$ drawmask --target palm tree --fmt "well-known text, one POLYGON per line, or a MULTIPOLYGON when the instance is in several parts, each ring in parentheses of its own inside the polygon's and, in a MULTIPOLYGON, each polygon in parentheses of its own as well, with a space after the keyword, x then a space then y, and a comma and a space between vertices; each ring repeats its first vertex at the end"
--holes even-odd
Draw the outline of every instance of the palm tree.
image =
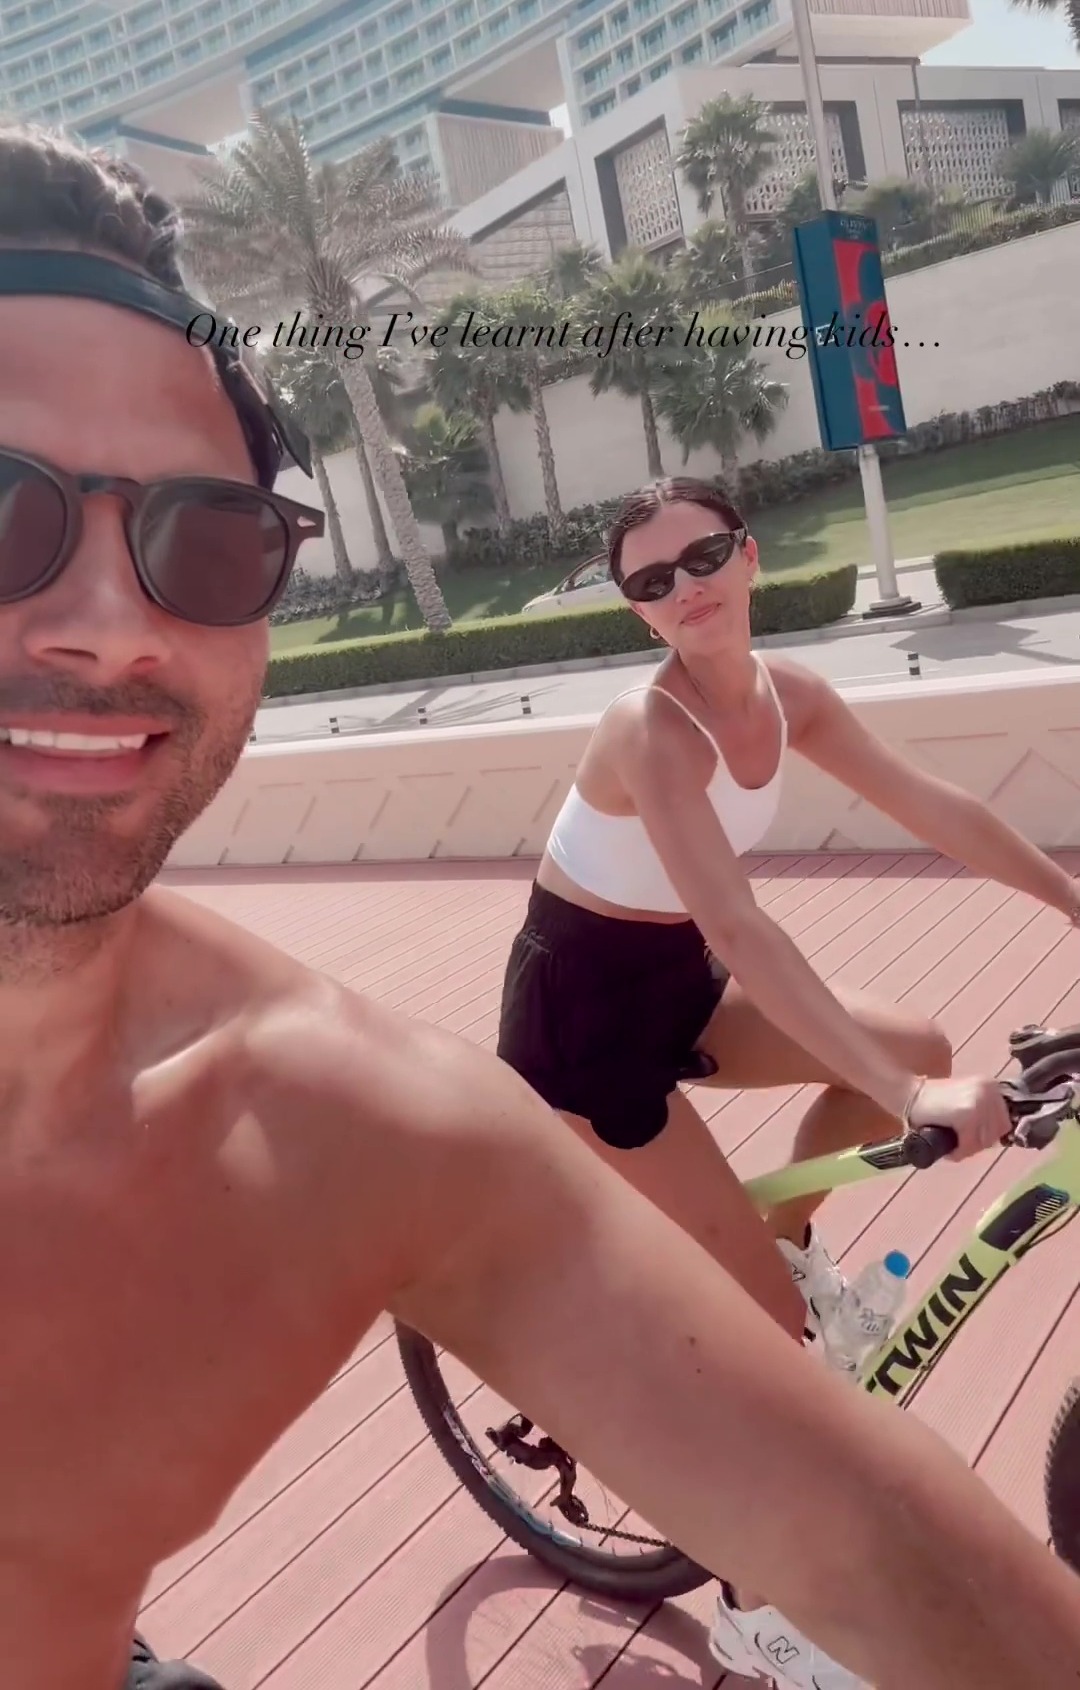
POLYGON ((796 225, 811 220, 820 214, 822 208, 820 188, 815 171, 808 171, 791 188, 775 215, 774 222, 782 226, 789 236, 796 225))
MULTIPOLYGON (((339 451, 351 442, 364 491, 373 540, 378 573, 385 578, 395 572, 396 565, 366 449, 336 361, 330 356, 296 347, 272 351, 265 364, 272 380, 298 396, 302 407, 311 402, 325 405, 334 425, 324 430, 326 454, 339 451)), ((400 439, 404 421, 401 400, 400 352, 393 345, 372 349, 369 371, 381 416, 392 439, 400 439)), ((313 468, 325 501, 329 495, 319 476, 326 471, 313 461, 313 468)), ((318 409, 305 426, 301 409, 297 413, 308 432, 318 425, 318 409)), ((334 522, 327 505, 328 527, 333 542, 334 522)), ((335 562, 340 575, 341 569, 335 548, 335 562)))
POLYGON ((1017 198, 1023 202, 1049 203, 1057 182, 1080 173, 1080 131, 1032 129, 1001 153, 997 167, 1003 177, 1010 182, 1017 198))
POLYGON ((1063 16, 1068 26, 1078 50, 1080 50, 1080 0, 1011 0, 1014 6, 1028 10, 1035 9, 1057 13, 1063 16))
POLYGON ((319 354, 294 348, 271 353, 265 360, 265 368, 278 394, 293 413, 308 437, 313 470, 323 503, 337 578, 344 588, 352 587, 354 576, 338 508, 326 468, 325 455, 338 451, 351 434, 352 414, 333 362, 319 354))
POLYGON ((447 413, 462 412, 475 416, 489 464, 497 529, 503 534, 509 528, 511 516, 494 423, 498 411, 504 406, 517 412, 529 408, 529 396, 522 366, 516 354, 493 348, 479 331, 490 330, 502 319, 492 308, 492 297, 479 289, 456 295, 440 316, 438 324, 450 330, 436 347, 431 358, 431 389, 436 400, 447 413))
POLYGON ((738 98, 725 94, 705 103, 683 129, 675 163, 690 188, 696 193, 699 210, 708 217, 718 196, 740 248, 745 285, 752 288, 754 241, 746 210, 746 198, 760 182, 772 160, 772 149, 778 138, 767 126, 769 107, 749 94, 738 98))
MULTIPOLYGON (((390 345, 373 349, 369 371, 379 413, 391 439, 400 439, 404 425, 401 397, 403 379, 400 370, 401 355, 398 349, 390 345)), ((396 567, 366 446, 356 418, 350 405, 351 432, 357 465, 364 491, 375 548, 379 574, 385 579, 394 573, 396 567)), ((335 365, 335 378, 340 379, 335 365)))
POLYGON ((482 444, 477 419, 460 413, 449 417, 438 405, 430 403, 421 406, 405 433, 404 473, 414 507, 422 520, 440 525, 448 557, 458 544, 458 523, 468 518, 487 515, 493 507, 487 460, 482 444))
MULTIPOLYGON (((472 269, 468 243, 439 220, 435 184, 418 176, 401 174, 391 140, 382 138, 345 163, 313 162, 299 124, 258 115, 250 121, 248 134, 225 156, 202 168, 202 192, 183 208, 192 263, 200 276, 234 315, 259 313, 263 322, 302 309, 316 328, 338 329, 364 321, 360 297, 365 285, 389 281, 415 294, 415 282, 444 263, 472 269)), ((451 619, 429 560, 396 456, 386 433, 364 357, 344 357, 341 348, 331 348, 386 504, 408 577, 426 626, 433 631, 451 627, 451 619)))
POLYGON ((733 240, 731 228, 721 221, 710 219, 700 225, 689 237, 685 247, 674 256, 669 267, 669 274, 679 294, 680 303, 689 310, 731 298, 739 291, 741 276, 741 255, 738 243, 733 240))
POLYGON ((656 409, 682 448, 684 465, 693 450, 710 447, 719 453, 723 476, 735 501, 739 493, 738 449, 745 435, 750 434, 761 444, 774 429, 790 395, 786 385, 767 376, 764 364, 744 351, 730 336, 736 325, 721 313, 710 313, 699 320, 705 333, 703 345, 692 350, 678 368, 666 371, 656 395, 656 409))
POLYGON ((628 252, 595 278, 576 305, 577 329, 582 334, 610 329, 625 312, 637 328, 647 323, 671 326, 676 331, 657 347, 616 346, 602 355, 593 349, 590 389, 595 396, 613 390, 640 400, 649 475, 655 479, 664 475, 652 396, 666 367, 683 355, 678 300, 665 272, 641 253, 628 252))
POLYGON ((936 232, 935 215, 937 196, 934 188, 930 183, 906 178, 882 178, 853 193, 850 200, 851 209, 874 220, 882 248, 899 245, 907 246, 921 242, 936 232))
POLYGON ((544 383, 565 359, 554 352, 546 331, 554 330, 553 343, 556 348, 562 302, 555 302, 539 278, 524 278, 489 302, 489 309, 504 321, 536 332, 524 337, 521 349, 510 354, 521 370, 533 419, 542 478, 549 534, 556 549, 561 538, 564 522, 549 424, 544 397, 544 383))
POLYGON ((815 170, 804 174, 792 187, 770 221, 762 243, 762 262, 757 285, 763 287, 780 285, 793 277, 794 242, 793 233, 796 227, 819 216, 822 210, 820 191, 815 170))
POLYGON ((552 297, 561 300, 569 300, 581 294, 603 267, 603 260, 599 251, 595 246, 575 241, 556 253, 545 274, 545 280, 552 297))

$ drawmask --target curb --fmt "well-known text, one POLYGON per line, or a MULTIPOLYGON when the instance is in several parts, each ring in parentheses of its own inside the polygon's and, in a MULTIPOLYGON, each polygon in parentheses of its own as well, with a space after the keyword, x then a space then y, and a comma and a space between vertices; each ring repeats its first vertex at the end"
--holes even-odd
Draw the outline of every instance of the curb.
MULTIPOLYGON (((782 648, 893 631, 914 631, 939 628, 955 623, 989 621, 1028 620, 1044 614, 1080 609, 1080 595, 1065 596, 974 607, 953 611, 940 604, 904 616, 867 618, 855 611, 842 621, 807 630, 759 637, 752 642, 755 648, 782 648)), ((358 699, 367 696, 449 690, 460 686, 643 665, 660 661, 665 653, 644 651, 544 664, 434 677, 263 699, 258 709, 358 699)))

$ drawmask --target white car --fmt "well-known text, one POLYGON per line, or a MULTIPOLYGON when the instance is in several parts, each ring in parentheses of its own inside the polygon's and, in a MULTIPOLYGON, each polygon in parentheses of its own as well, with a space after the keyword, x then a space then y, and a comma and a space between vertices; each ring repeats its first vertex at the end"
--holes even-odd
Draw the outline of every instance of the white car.
POLYGON ((610 576, 606 554, 600 553, 580 564, 554 588, 534 598, 523 606, 522 614, 554 615, 564 611, 595 608, 620 601, 620 594, 610 576))

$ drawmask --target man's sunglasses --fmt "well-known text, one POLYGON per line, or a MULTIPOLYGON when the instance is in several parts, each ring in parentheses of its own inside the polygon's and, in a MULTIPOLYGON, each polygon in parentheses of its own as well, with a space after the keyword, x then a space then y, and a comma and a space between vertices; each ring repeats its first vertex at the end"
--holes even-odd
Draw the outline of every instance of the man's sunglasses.
POLYGON ((284 591, 301 542, 324 533, 325 514, 257 486, 204 477, 173 478, 145 484, 122 478, 90 474, 74 476, 39 460, 0 449, 0 604, 14 603, 45 590, 59 577, 77 548, 83 525, 83 501, 88 494, 110 494, 123 500, 125 532, 138 581, 147 598, 163 610, 187 622, 214 627, 241 626, 264 618, 284 591))
POLYGON ((747 537, 747 528, 740 527, 733 530, 714 533, 692 541, 673 561, 651 564, 635 571, 618 582, 620 590, 628 600, 638 603, 657 602, 667 597, 674 588, 676 570, 681 569, 694 578, 703 578, 716 573, 729 561, 736 548, 744 543, 747 537))

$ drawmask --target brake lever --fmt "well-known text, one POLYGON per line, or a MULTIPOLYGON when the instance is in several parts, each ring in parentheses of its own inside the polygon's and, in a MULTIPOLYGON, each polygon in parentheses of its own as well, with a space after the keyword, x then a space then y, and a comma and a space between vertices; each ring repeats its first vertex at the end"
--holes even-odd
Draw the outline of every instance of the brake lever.
MULTIPOLYGON (((1064 1083, 1043 1092, 1029 1092, 1021 1082, 1007 1079, 999 1082, 1013 1125, 1001 1141, 1002 1146, 1016 1146, 1028 1149, 1044 1149, 1053 1141, 1060 1123, 1080 1108, 1080 1085, 1064 1083)), ((904 1160, 908 1166, 924 1171, 956 1149, 957 1137, 953 1129, 943 1126, 927 1125, 910 1129, 903 1137, 904 1160)))
POLYGON ((1032 1149, 1043 1149, 1051 1143, 1061 1122, 1080 1107, 1080 1089, 1077 1085, 1065 1082, 1041 1092, 1028 1091, 1022 1081, 1002 1080, 1000 1084, 1014 1126, 1002 1143, 1032 1149))

